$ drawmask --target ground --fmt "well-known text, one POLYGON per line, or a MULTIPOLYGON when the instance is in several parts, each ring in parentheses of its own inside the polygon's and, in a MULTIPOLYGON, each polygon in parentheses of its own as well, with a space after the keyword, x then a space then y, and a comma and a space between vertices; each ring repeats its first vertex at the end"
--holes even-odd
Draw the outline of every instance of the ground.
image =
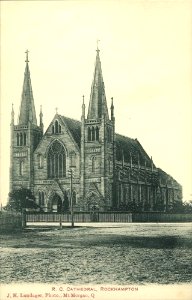
POLYGON ((25 282, 30 283, 34 282, 41 283, 84 284, 149 284, 147 283, 169 284, 188 283, 192 281, 192 227, 191 223, 141 223, 143 224, 129 223, 124 224, 116 223, 92 223, 88 224, 74 224, 78 226, 73 229, 65 225, 61 230, 58 226, 50 227, 30 227, 19 233, 7 234, 0 235, 1 243, 0 249, 1 257, 0 266, 1 264, 0 279, 1 283, 16 283, 25 282))

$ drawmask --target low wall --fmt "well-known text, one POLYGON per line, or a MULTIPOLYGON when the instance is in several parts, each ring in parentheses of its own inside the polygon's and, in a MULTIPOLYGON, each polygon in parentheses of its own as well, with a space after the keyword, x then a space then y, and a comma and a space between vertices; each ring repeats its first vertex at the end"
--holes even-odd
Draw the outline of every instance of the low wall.
POLYGON ((21 230, 22 228, 22 218, 21 213, 11 212, 7 212, 1 211, 0 214, 0 232, 6 232, 10 231, 21 230))

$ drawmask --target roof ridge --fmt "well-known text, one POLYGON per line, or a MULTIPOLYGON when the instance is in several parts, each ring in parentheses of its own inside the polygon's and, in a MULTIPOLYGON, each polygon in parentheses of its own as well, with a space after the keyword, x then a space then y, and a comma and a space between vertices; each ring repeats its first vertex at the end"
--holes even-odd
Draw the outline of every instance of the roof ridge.
POLYGON ((81 123, 81 121, 79 120, 75 120, 77 119, 67 117, 63 115, 58 114, 60 115, 59 116, 64 118, 67 119, 81 123))

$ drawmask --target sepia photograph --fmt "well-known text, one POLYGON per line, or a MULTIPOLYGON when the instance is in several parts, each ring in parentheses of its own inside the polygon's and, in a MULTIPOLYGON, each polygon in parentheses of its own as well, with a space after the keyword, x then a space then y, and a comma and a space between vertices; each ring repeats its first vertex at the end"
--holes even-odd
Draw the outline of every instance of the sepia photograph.
POLYGON ((162 0, 38 1, 15 1, 0 1, 1 33, 0 152, 0 299, 41 299, 152 300, 188 300, 192 298, 192 61, 192 2, 188 0, 162 0))

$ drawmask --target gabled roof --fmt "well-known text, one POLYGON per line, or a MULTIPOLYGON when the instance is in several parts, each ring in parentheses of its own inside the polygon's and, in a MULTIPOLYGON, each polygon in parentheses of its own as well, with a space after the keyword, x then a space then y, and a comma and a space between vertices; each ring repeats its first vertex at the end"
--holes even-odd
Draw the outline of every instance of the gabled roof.
POLYGON ((64 122, 70 131, 72 135, 72 136, 79 147, 80 149, 81 141, 81 122, 77 120, 76 120, 63 116, 60 115, 60 117, 64 122))
POLYGON ((181 186, 172 176, 168 174, 164 171, 162 169, 158 168, 158 172, 161 179, 161 183, 164 184, 175 186, 178 186, 178 184, 181 188, 181 186))
POLYGON ((118 161, 122 161, 124 156, 124 161, 130 163, 132 157, 132 163, 135 164, 139 164, 144 166, 145 165, 149 167, 151 166, 151 160, 137 139, 133 139, 119 134, 116 134, 116 158, 118 161))
MULTIPOLYGON (((130 163, 131 158, 129 157, 132 157, 132 163, 134 164, 138 164, 138 159, 140 164, 141 165, 145 165, 149 167, 151 166, 151 160, 137 139, 132 139, 128 137, 118 134, 116 134, 116 158, 118 161, 122 161, 124 155, 124 161, 130 163)), ((60 115, 60 117, 64 122, 68 128, 72 136, 79 147, 80 149, 81 143, 81 122, 67 117, 63 116, 60 115)))

